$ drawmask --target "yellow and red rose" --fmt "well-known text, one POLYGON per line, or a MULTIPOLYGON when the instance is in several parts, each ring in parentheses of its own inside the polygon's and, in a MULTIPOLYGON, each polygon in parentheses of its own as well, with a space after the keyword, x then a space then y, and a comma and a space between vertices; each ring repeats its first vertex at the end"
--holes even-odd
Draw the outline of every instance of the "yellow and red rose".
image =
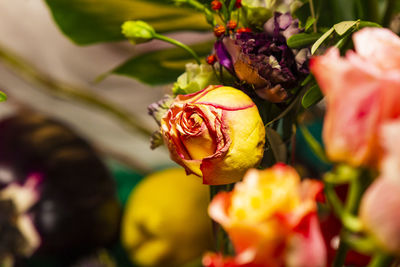
POLYGON ((320 182, 309 180, 301 181, 299 176, 295 170, 289 166, 282 164, 277 164, 273 167, 265 170, 252 169, 247 172, 242 182, 237 183, 233 191, 219 193, 212 201, 209 207, 209 215, 227 231, 234 246, 236 253, 235 258, 227 258, 214 254, 207 254, 203 260, 204 265, 217 267, 230 266, 235 267, 254 266, 263 267, 296 266, 322 267, 326 265, 326 251, 317 216, 316 196, 320 194, 323 187, 320 182))
POLYGON ((179 95, 172 104, 170 108, 161 121, 161 129, 165 142, 169 149, 171 157, 174 161, 183 166, 187 172, 203 177, 203 183, 213 185, 233 183, 241 179, 248 168, 258 165, 263 155, 265 139, 265 129, 257 108, 253 101, 243 92, 232 87, 220 86, 210 86, 194 94, 184 95, 179 95))

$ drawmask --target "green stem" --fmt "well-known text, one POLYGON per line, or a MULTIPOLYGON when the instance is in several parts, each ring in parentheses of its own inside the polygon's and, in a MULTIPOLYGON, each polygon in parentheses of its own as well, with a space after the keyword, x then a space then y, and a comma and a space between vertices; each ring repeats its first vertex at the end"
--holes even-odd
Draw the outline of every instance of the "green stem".
POLYGON ((228 12, 228 17, 229 15, 228 19, 229 21, 232 12, 235 6, 236 0, 230 0, 228 12))
POLYGON ((230 17, 230 12, 228 11, 228 7, 226 5, 226 0, 221 0, 222 4, 222 8, 221 10, 223 14, 225 21, 224 19, 225 24, 229 21, 230 17))
POLYGON ((314 33, 317 33, 317 19, 316 19, 314 7, 313 0, 309 0, 310 9, 311 15, 314 20, 313 25, 313 29, 314 33))
POLYGON ((360 203, 363 191, 363 187, 362 178, 361 180, 359 175, 358 177, 357 177, 351 181, 349 191, 347 198, 345 209, 348 213, 355 215, 356 215, 358 211, 359 203, 360 203))
POLYGON ((333 185, 329 183, 325 183, 325 193, 329 203, 330 203, 335 214, 342 222, 344 227, 349 230, 353 232, 360 232, 362 229, 362 225, 358 218, 347 211, 345 210, 341 201, 338 197, 334 189, 333 185))
POLYGON ((391 256, 380 252, 379 252, 377 253, 376 253, 370 262, 368 266, 369 267, 385 267, 390 266, 391 263, 393 259, 391 256))
MULTIPOLYGON (((217 222, 213 221, 212 220, 212 225, 214 240, 215 250, 220 252, 225 255, 233 255, 234 251, 228 235, 224 230, 217 222)), ((210 185, 209 190, 210 188, 210 199, 212 200, 219 192, 224 191, 231 191, 233 188, 234 184, 228 184, 226 185, 210 185)))
POLYGON ((201 64, 200 59, 194 50, 193 50, 188 46, 176 40, 166 36, 162 35, 156 33, 154 36, 154 39, 156 39, 164 41, 172 44, 185 50, 191 54, 199 65, 201 64))
MULTIPOLYGON (((349 192, 347 196, 346 203, 344 208, 341 212, 341 218, 343 226, 346 223, 343 218, 343 214, 357 215, 359 205, 363 192, 363 188, 362 180, 359 175, 351 180, 349 192)), ((336 256, 334 262, 333 267, 339 267, 343 266, 348 251, 350 247, 346 243, 344 239, 346 233, 346 229, 343 229, 341 233, 341 238, 336 256)))
POLYGON ((397 0, 388 0, 387 3, 385 14, 384 14, 382 22, 383 27, 388 27, 390 26, 391 18, 392 20, 393 13, 395 9, 396 1, 399 1, 397 0))
POLYGON ((299 126, 301 132, 308 145, 316 156, 323 162, 328 163, 330 162, 326 156, 324 150, 317 140, 316 140, 308 130, 306 127, 301 125, 302 126, 299 126))
POLYGON ((349 247, 345 242, 341 241, 340 242, 339 247, 336 253, 336 255, 332 266, 335 267, 343 267, 346 257, 349 247))
POLYGON ((368 237, 363 237, 358 235, 354 235, 347 233, 343 234, 343 239, 350 247, 363 254, 370 255, 374 253, 377 249, 373 239, 367 236, 368 237))

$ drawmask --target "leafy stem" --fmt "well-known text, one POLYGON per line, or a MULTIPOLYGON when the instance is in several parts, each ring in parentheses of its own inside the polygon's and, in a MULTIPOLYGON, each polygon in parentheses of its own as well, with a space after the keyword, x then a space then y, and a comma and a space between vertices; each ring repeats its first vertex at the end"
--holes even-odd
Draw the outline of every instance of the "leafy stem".
POLYGON ((328 183, 326 190, 327 196, 335 211, 339 216, 343 225, 347 229, 343 229, 341 233, 341 238, 336 256, 334 262, 333 267, 342 267, 345 261, 346 255, 350 247, 346 242, 345 237, 348 230, 356 232, 361 231, 362 225, 356 216, 365 185, 361 177, 364 172, 360 170, 350 182, 349 192, 347 196, 346 203, 344 208, 340 206, 337 202, 340 201, 337 197, 335 192, 333 188, 328 183), (333 196, 334 193, 336 197, 333 196))

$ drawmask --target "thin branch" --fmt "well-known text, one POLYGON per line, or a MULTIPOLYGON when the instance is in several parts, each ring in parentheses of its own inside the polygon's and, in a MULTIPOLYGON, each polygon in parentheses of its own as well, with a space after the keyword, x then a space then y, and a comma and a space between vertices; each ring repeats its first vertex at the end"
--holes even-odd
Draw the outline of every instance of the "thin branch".
POLYGON ((314 8, 313 0, 309 0, 310 9, 311 15, 314 20, 313 25, 313 29, 314 33, 317 33, 317 21, 314 8))

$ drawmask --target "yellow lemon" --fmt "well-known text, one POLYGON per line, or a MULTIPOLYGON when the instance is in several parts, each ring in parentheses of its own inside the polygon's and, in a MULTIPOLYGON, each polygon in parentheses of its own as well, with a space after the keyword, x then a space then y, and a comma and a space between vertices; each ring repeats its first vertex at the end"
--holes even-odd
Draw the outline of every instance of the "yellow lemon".
POLYGON ((154 173, 143 179, 130 194, 122 221, 121 239, 124 247, 132 261, 142 266, 179 266, 200 256, 207 250, 211 248, 212 233, 211 226, 211 220, 207 215, 207 209, 209 202, 209 191, 208 186, 202 185, 200 180, 186 175, 184 169, 173 168, 154 173))

